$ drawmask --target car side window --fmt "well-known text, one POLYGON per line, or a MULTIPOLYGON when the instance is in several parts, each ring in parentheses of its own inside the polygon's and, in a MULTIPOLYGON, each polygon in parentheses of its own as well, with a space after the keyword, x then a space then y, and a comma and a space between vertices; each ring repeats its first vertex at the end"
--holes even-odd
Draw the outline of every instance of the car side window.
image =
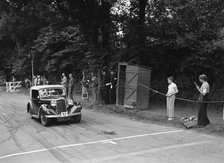
POLYGON ((32 99, 37 99, 39 96, 39 94, 37 90, 33 90, 32 93, 32 99))

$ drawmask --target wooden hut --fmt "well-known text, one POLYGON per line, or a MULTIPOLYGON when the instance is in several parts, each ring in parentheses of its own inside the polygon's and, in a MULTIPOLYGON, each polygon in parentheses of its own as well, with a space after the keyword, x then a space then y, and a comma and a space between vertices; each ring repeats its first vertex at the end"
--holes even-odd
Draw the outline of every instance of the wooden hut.
POLYGON ((138 83, 142 84, 148 87, 150 87, 151 73, 151 68, 149 68, 142 66, 125 63, 119 63, 118 66, 118 75, 117 94, 116 105, 119 106, 123 106, 127 108, 144 109, 148 109, 149 107, 149 97, 150 91, 144 87, 140 86, 138 83))

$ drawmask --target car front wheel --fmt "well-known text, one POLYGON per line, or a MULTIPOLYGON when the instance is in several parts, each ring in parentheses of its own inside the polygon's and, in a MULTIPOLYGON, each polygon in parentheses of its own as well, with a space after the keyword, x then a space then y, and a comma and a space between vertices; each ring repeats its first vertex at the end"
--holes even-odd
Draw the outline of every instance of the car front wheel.
POLYGON ((50 123, 50 119, 46 118, 46 113, 45 112, 41 110, 40 115, 40 120, 42 125, 44 126, 48 126, 50 123))
POLYGON ((80 123, 81 119, 81 114, 79 115, 75 115, 77 116, 72 117, 72 122, 75 123, 80 123))
POLYGON ((31 119, 33 119, 32 112, 31 111, 31 107, 29 105, 29 110, 28 111, 30 115, 31 119))

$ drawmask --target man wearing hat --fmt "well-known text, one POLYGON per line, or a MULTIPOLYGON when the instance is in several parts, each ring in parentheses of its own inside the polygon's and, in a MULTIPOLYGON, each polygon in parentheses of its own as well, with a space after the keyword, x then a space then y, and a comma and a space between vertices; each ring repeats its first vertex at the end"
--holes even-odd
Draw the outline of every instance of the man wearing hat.
POLYGON ((102 100, 104 101, 106 105, 109 104, 109 95, 110 81, 107 74, 105 69, 103 69, 101 75, 102 73, 102 88, 101 92, 102 96, 102 100))

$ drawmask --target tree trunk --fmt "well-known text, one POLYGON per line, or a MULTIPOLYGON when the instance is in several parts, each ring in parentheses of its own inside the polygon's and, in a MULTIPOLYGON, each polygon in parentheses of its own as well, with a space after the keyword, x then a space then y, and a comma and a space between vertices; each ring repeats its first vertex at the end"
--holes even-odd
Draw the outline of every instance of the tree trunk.
POLYGON ((143 63, 148 61, 145 59, 148 58, 147 55, 146 48, 145 43, 146 45, 146 40, 145 27, 145 23, 146 15, 145 17, 146 12, 146 8, 147 2, 149 0, 140 0, 139 3, 139 18, 138 35, 138 49, 139 49, 137 57, 137 63, 141 64, 145 64, 143 63))
MULTIPOLYGON (((107 72, 109 71, 111 63, 111 56, 110 41, 109 43, 110 37, 110 26, 111 22, 110 17, 110 11, 111 5, 110 3, 105 1, 101 1, 101 9, 102 19, 103 19, 100 25, 99 24, 99 28, 101 32, 98 32, 98 37, 96 38, 100 38, 103 40, 98 40, 98 43, 101 48, 100 49, 99 53, 104 56, 103 58, 101 67, 105 66, 107 70, 107 72)), ((105 101, 102 99, 105 99, 102 94, 102 86, 103 88, 102 81, 102 76, 101 74, 102 68, 98 70, 98 84, 99 82, 98 89, 98 94, 97 103, 100 104, 105 104, 105 101)))
POLYGON ((102 80, 101 71, 102 70, 98 69, 98 84, 97 97, 96 104, 100 104, 100 105, 104 104, 102 98, 103 100, 102 95, 102 90, 101 92, 102 88, 102 80))
POLYGON ((145 36, 146 38, 144 30, 145 22, 145 14, 147 13, 145 13, 147 2, 149 0, 140 0, 139 3, 139 45, 145 47, 145 36))

